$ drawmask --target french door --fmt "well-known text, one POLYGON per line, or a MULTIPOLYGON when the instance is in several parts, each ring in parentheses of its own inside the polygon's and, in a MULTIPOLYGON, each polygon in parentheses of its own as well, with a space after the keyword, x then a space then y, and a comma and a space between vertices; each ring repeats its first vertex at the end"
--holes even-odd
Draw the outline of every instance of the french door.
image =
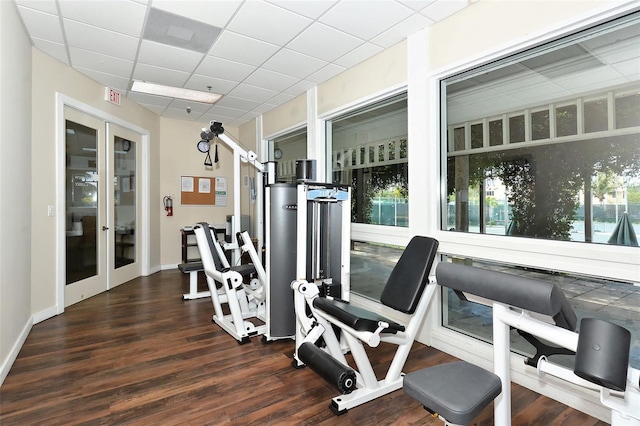
POLYGON ((140 275, 140 238, 136 228, 140 221, 139 195, 137 174, 140 160, 140 135, 65 105, 65 233, 65 278, 64 305, 68 306, 112 288, 140 275))

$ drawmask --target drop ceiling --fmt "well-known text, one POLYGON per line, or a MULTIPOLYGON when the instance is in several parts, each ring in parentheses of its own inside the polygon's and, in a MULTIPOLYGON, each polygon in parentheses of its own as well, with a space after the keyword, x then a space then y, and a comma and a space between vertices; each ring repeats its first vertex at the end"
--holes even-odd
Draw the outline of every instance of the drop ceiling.
POLYGON ((203 122, 215 120, 237 127, 303 93, 307 90, 397 43, 419 30, 446 18, 468 6, 469 0, 271 0, 178 1, 148 0, 16 0, 19 12, 35 47, 102 84, 119 90, 122 94, 161 116, 203 122), (212 91, 224 96, 213 105, 129 92, 133 79, 202 91, 212 91))

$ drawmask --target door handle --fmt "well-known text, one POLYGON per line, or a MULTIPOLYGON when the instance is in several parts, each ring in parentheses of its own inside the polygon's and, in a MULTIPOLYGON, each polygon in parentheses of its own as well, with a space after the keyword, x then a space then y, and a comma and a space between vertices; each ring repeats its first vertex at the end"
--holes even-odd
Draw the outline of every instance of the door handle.
POLYGON ((109 229, 110 228, 106 226, 102 226, 102 230, 105 231, 109 229))

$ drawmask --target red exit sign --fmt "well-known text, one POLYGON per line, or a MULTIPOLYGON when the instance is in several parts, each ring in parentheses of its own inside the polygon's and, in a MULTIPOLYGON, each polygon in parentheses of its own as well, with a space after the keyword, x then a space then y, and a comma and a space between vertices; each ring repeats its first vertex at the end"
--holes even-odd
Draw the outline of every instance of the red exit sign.
POLYGON ((119 106, 121 106, 121 93, 116 90, 112 88, 106 86, 105 91, 105 100, 106 100, 110 102, 119 106))

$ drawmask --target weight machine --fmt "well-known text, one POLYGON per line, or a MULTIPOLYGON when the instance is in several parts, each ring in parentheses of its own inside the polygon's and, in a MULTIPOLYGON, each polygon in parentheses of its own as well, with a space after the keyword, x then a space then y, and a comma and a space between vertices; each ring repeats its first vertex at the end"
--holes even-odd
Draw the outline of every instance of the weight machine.
POLYGON ((299 342, 299 318, 296 313, 294 293, 291 288, 291 283, 301 276, 321 287, 332 296, 348 298, 349 276, 350 187, 323 183, 309 183, 299 179, 299 184, 288 184, 282 183, 267 185, 265 193, 266 215, 266 243, 265 264, 269 272, 267 278, 267 304, 268 330, 263 339, 295 338, 299 342))
POLYGON ((450 288, 469 300, 492 304, 493 311, 493 373, 463 361, 440 365, 407 374, 404 381, 404 391, 422 404, 425 408, 441 417, 447 425, 468 423, 487 405, 494 399, 494 421, 497 426, 511 425, 510 330, 514 329, 535 347, 537 354, 525 360, 525 364, 535 368, 538 376, 551 375, 583 388, 600 393, 600 403, 611 410, 611 425, 616 426, 640 426, 640 370, 629 367, 630 332, 621 326, 596 318, 583 318, 579 325, 574 311, 558 286, 548 282, 464 265, 442 262, 436 268, 436 278, 439 285, 450 288), (549 357, 560 354, 575 354, 573 369, 550 361, 549 357))
POLYGON ((264 334, 266 330, 265 305, 265 272, 247 232, 239 233, 237 237, 242 251, 249 254, 254 263, 230 267, 224 251, 216 239, 215 230, 206 223, 202 222, 194 226, 194 230, 214 308, 213 321, 226 331, 241 344, 249 342, 250 337, 264 334), (223 311, 223 304, 227 305, 230 314, 225 315, 223 311), (253 318, 257 319, 262 324, 255 324, 247 320, 253 318))
POLYGON ((296 317, 298 321, 296 340, 296 350, 293 363, 294 367, 307 365, 335 387, 342 394, 332 399, 330 409, 337 415, 345 414, 349 409, 372 400, 401 388, 403 383, 403 368, 418 330, 422 324, 429 304, 435 292, 435 285, 427 285, 429 274, 437 252, 438 242, 431 238, 416 236, 409 243, 391 273, 381 296, 381 303, 388 307, 411 316, 408 322, 403 325, 375 313, 350 305, 347 300, 329 295, 321 296, 321 288, 315 281, 297 280, 292 283, 295 295, 296 317), (378 380, 364 348, 364 344, 376 348, 382 341, 394 344, 398 346, 388 371, 382 380, 378 380), (346 351, 352 354, 357 370, 349 365, 345 356, 346 351))

